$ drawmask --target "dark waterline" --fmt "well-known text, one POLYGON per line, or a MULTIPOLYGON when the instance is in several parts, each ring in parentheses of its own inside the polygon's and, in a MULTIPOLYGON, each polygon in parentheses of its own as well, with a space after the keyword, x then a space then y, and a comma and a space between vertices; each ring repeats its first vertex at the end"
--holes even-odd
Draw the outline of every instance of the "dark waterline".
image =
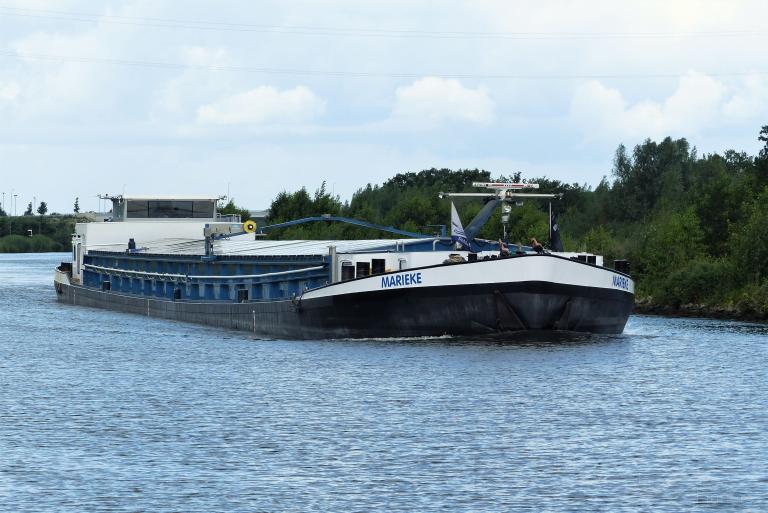
POLYGON ((768 511, 768 395, 766 385, 768 326, 726 321, 632 316, 624 335, 500 340, 455 340, 280 341, 252 339, 248 334, 57 304, 52 286, 53 268, 66 254, 0 255, 0 511, 61 512, 102 511, 135 512, 376 511, 768 511))

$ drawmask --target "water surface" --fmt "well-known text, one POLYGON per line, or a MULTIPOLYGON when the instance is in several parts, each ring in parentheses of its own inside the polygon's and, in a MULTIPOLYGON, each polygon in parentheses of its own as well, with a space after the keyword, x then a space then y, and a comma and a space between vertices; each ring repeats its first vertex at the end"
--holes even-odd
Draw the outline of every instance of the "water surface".
POLYGON ((241 333, 92 309, 57 304, 52 286, 53 266, 68 255, 0 255, 0 512, 98 512, 411 511, 768 511, 768 395, 766 385, 768 326, 726 321, 632 317, 623 336, 576 336, 562 340, 518 339, 513 342, 442 339, 429 340, 305 341, 259 340, 241 333))

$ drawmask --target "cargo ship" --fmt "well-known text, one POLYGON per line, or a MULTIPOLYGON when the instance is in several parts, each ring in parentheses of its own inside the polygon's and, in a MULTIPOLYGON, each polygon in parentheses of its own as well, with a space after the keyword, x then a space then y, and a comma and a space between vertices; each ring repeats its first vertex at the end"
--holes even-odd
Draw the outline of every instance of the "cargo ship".
POLYGON ((514 204, 557 195, 523 193, 520 189, 538 187, 534 184, 476 183, 483 193, 440 193, 442 197, 475 196, 485 198, 486 204, 465 230, 452 203, 451 235, 413 233, 354 220, 347 221, 395 233, 399 238, 356 240, 266 240, 267 230, 301 222, 317 221, 330 222, 337 218, 326 216, 261 227, 217 212, 218 197, 141 197, 107 196, 112 203, 111 215, 102 221, 76 224, 72 242, 72 258, 55 269, 54 287, 59 301, 73 305, 102 308, 140 315, 248 331, 259 337, 295 339, 390 338, 449 336, 495 336, 524 331, 548 331, 622 333, 634 303, 634 284, 625 260, 606 266, 601 255, 562 251, 557 226, 550 217, 552 247, 514 245, 478 238, 477 233, 500 206, 505 227, 514 204))

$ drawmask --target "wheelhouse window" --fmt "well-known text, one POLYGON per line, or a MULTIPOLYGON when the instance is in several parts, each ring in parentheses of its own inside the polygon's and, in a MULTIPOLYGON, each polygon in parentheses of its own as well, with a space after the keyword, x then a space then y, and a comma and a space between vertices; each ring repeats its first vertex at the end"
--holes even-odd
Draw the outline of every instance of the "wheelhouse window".
POLYGON ((148 201, 129 200, 127 204, 127 218, 148 218, 148 201))
POLYGON ((169 200, 128 200, 127 209, 127 217, 135 219, 143 218, 160 219, 174 218, 179 219, 189 219, 193 218, 204 219, 213 219, 215 203, 211 201, 169 200))
POLYGON ((210 201, 193 201, 193 218, 214 218, 214 203, 210 201))
POLYGON ((193 202, 191 201, 177 201, 162 200, 158 201, 149 201, 149 218, 192 218, 193 202))

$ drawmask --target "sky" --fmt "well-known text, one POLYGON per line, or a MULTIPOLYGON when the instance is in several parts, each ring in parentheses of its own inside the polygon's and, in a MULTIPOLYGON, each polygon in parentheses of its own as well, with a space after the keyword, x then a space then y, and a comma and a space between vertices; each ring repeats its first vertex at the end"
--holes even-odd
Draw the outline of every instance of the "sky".
POLYGON ((630 148, 648 138, 686 137, 700 154, 734 149, 754 154, 761 148, 756 135, 768 121, 768 1, 633 0, 489 0, 457 1, 393 0, 163 1, 0 0, 0 192, 5 192, 5 209, 12 212, 11 194, 17 194, 17 214, 31 201, 47 201, 50 211, 69 213, 77 196, 82 210, 98 210, 97 194, 153 195, 230 195, 240 205, 253 209, 267 208, 277 192, 305 187, 312 193, 325 181, 328 189, 345 201, 360 187, 381 182, 398 173, 438 167, 487 169, 495 175, 543 176, 593 185, 610 173, 614 150, 622 143, 630 148))

